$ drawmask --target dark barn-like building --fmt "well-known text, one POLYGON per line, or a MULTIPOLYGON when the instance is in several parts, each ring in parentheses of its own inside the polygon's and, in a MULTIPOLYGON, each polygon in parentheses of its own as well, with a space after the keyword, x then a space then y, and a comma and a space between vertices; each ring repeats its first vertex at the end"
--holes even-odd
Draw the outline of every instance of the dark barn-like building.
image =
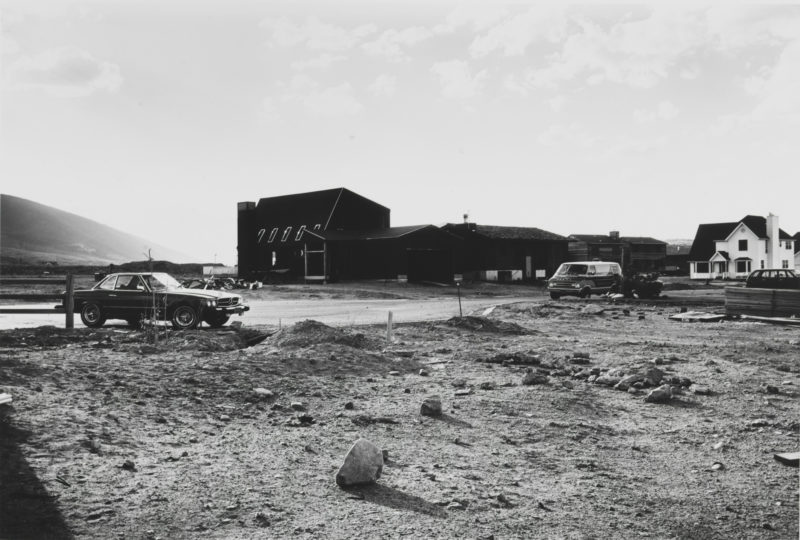
POLYGON ((464 279, 477 279, 489 281, 529 281, 550 277, 562 262, 567 261, 568 247, 568 238, 533 227, 515 227, 480 225, 473 223, 451 224, 444 225, 443 229, 463 238, 465 243, 464 270, 464 279))
POLYGON ((643 272, 664 271, 666 263, 666 249, 667 243, 653 238, 645 237, 621 237, 618 232, 613 231, 608 235, 596 235, 574 234, 569 236, 569 260, 576 261, 600 260, 618 262, 626 271, 643 272))
POLYGON ((258 203, 242 202, 238 204, 238 244, 240 277, 271 281, 279 279, 317 281, 360 279, 389 279, 450 282, 460 270, 463 240, 432 225, 390 227, 390 209, 344 188, 326 190, 259 199, 258 203))

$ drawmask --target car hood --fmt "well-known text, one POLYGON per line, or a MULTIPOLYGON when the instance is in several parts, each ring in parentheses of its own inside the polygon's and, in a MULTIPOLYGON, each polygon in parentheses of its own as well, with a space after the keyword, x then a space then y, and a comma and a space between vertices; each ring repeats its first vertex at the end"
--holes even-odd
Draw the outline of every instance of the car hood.
POLYGON ((237 295, 217 290, 207 289, 172 288, 166 291, 167 294, 179 294, 199 297, 202 298, 215 298, 215 299, 236 297, 237 295))

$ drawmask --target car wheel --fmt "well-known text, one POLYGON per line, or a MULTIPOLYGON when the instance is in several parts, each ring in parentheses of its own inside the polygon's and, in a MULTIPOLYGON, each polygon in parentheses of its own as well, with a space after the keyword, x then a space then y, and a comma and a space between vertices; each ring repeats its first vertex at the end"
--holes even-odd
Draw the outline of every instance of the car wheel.
POLYGON ((550 298, 556 300, 554 299, 559 299, 561 295, 558 293, 554 292, 550 292, 550 298))
POLYGON ((199 322, 197 311, 192 306, 186 305, 180 305, 175 308, 172 314, 171 321, 173 328, 180 330, 186 330, 195 328, 199 322))
POLYGON ((91 328, 101 327, 105 323, 106 319, 100 306, 95 303, 86 303, 81 307, 80 314, 81 319, 84 325, 91 328))
POLYGON ((586 287, 580 290, 579 297, 582 298, 589 298, 591 294, 591 289, 588 287, 586 287))
POLYGON ((215 328, 221 327, 227 323, 230 318, 230 315, 219 314, 215 314, 207 317, 205 321, 210 327, 215 328))

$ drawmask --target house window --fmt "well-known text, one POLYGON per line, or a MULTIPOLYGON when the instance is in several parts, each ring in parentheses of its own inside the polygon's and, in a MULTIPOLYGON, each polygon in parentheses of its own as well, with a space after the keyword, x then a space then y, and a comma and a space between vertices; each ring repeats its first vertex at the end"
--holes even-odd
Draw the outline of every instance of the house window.
POLYGON ((315 224, 313 228, 313 230, 320 230, 321 226, 321 224, 315 224))
POLYGON ((737 260, 736 263, 736 269, 737 273, 749 273, 750 269, 750 261, 748 260, 737 260))
POLYGON ((281 242, 285 242, 289 236, 293 227, 289 226, 284 230, 283 236, 282 234, 281 242))
POLYGON ((301 238, 306 229, 306 225, 302 225, 299 229, 296 235, 295 240, 295 241, 299 241, 301 238))
POLYGON ((277 227, 276 227, 271 230, 270 235, 268 239, 268 243, 272 243, 274 240, 276 236, 278 229, 277 227))
POLYGON ((762 260, 760 262, 760 268, 763 269, 765 268, 765 262, 766 261, 762 260))
POLYGON ((697 261, 695 271, 696 269, 696 273, 704 274, 709 272, 709 263, 707 262, 698 262, 697 261))
POLYGON ((786 248, 790 250, 792 249, 792 243, 791 241, 787 241, 786 244, 786 248))
POLYGON ((257 243, 260 243, 265 233, 265 229, 260 229, 257 234, 257 243))
POLYGON ((738 241, 738 247, 739 251, 747 251, 748 247, 748 240, 744 239, 738 241))
POLYGON ((789 261, 787 260, 782 260, 782 268, 784 269, 788 269, 789 267, 789 261))

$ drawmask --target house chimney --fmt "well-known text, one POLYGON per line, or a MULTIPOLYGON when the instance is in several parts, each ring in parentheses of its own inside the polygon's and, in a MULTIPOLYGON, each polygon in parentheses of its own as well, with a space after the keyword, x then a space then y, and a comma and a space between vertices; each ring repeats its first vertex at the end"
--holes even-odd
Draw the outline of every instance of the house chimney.
POLYGON ((779 246, 780 240, 779 218, 771 213, 770 213, 766 220, 767 232, 767 247, 768 251, 766 259, 767 259, 767 268, 781 268, 781 251, 779 246))
POLYGON ((609 236, 612 240, 619 240, 619 231, 610 231, 609 236))

